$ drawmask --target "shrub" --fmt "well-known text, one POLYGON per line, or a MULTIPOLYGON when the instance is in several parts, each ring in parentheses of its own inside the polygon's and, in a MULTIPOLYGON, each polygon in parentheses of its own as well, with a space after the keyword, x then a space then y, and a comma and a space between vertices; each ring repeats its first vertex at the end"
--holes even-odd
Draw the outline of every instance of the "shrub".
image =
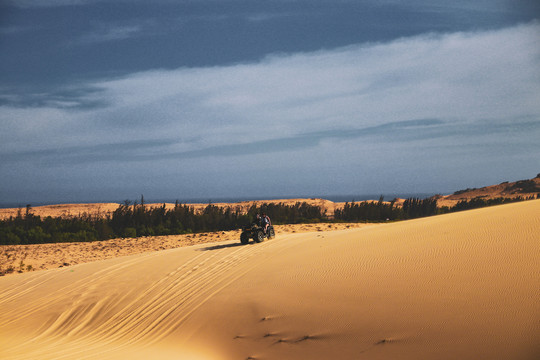
POLYGON ((15 234, 11 232, 7 232, 3 231, 5 232, 0 232, 0 239, 2 239, 2 241, 1 243, 5 245, 17 245, 21 243, 21 241, 20 237, 15 234))
POLYGON ((129 227, 124 229, 123 237, 129 238, 132 237, 137 237, 137 232, 135 228, 129 227))

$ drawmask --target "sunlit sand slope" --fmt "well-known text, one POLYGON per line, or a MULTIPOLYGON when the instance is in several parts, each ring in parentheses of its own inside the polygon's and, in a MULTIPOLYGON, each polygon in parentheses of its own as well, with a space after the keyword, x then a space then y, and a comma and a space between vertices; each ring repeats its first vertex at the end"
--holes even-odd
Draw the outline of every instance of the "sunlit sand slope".
POLYGON ((71 267, 0 278, 0 359, 304 359, 535 359, 540 353, 540 201, 531 201, 429 218, 350 230, 284 235, 260 244, 241 246, 235 242, 213 243, 82 264, 71 267))

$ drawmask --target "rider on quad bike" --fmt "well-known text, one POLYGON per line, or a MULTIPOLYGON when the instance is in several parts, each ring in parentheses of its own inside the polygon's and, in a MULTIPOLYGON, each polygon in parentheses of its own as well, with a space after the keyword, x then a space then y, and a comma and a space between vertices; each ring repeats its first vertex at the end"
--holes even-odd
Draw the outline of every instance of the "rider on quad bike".
POLYGON ((262 213, 261 220, 261 227, 263 228, 264 234, 267 234, 267 231, 270 226, 271 226, 271 222, 269 217, 264 213, 262 213))
POLYGON ((240 238, 242 244, 248 244, 251 237, 256 243, 262 242, 266 238, 270 239, 275 237, 275 232, 269 217, 263 213, 262 216, 257 213, 255 221, 250 225, 242 227, 242 232, 240 238))

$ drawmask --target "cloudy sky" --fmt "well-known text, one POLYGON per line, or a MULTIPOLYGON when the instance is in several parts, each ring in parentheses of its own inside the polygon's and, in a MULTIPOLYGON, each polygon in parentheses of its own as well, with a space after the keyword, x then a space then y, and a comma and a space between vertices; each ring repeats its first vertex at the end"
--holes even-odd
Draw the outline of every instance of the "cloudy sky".
POLYGON ((459 189, 534 177, 540 170, 540 3, 535 0, 248 0, 2 0, 0 4, 0 203, 21 203, 118 200, 138 198, 143 193, 147 199, 172 199, 380 194, 449 193, 459 189))

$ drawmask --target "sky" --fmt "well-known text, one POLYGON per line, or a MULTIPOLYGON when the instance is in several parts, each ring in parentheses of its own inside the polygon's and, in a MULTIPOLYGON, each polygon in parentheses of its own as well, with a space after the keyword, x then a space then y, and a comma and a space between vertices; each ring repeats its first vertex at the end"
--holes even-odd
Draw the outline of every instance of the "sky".
POLYGON ((250 198, 374 194, 450 193, 461 189, 531 178, 540 172, 540 2, 533 0, 407 0, 177 0, 0 0, 0 204, 97 201, 120 201, 124 199, 191 199, 250 198))

